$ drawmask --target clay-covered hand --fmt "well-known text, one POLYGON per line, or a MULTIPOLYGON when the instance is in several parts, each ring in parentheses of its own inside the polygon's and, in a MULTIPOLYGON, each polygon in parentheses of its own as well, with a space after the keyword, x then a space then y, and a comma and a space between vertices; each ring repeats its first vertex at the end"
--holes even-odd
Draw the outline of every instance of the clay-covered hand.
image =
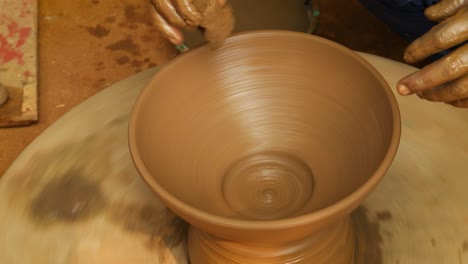
POLYGON ((404 78, 397 85, 397 90, 402 95, 407 95, 416 93, 420 97, 432 101, 441 102, 445 102, 457 107, 468 107, 468 44, 464 43, 468 40, 468 0, 442 0, 441 2, 426 9, 425 13, 428 18, 435 21, 441 21, 438 25, 434 26, 430 31, 413 42, 405 51, 404 58, 408 63, 414 63, 436 53, 461 44, 458 48, 444 57, 423 68, 419 71, 404 78))
POLYGON ((183 38, 182 29, 189 29, 202 28, 208 41, 217 43, 221 42, 230 35, 234 26, 234 20, 232 10, 225 0, 150 0, 153 7, 152 13, 156 26, 163 35, 173 43, 177 45, 183 43, 183 38))

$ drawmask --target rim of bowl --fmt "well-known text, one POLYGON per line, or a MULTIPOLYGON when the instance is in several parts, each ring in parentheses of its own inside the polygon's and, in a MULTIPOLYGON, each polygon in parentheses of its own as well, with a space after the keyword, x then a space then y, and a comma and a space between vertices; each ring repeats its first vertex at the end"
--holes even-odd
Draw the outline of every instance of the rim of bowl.
MULTIPOLYGON (((401 134, 401 119, 399 107, 395 96, 388 84, 381 74, 368 62, 354 51, 342 45, 320 37, 300 32, 281 30, 252 30, 234 34, 225 41, 227 43, 251 36, 253 34, 267 36, 271 35, 307 38, 322 42, 322 43, 333 47, 351 57, 372 73, 383 87, 387 95, 390 105, 393 117, 393 128, 391 141, 384 157, 381 163, 367 181, 354 191, 345 197, 326 207, 310 213, 298 216, 272 220, 242 220, 219 216, 207 212, 190 205, 182 201, 164 189, 151 175, 146 168, 139 153, 135 135, 136 125, 136 118, 141 110, 142 102, 154 83, 158 81, 159 77, 166 71, 176 66, 183 57, 190 54, 191 52, 184 53, 179 55, 161 68, 141 91, 136 100, 130 117, 129 126, 129 146, 132 159, 136 166, 137 171, 156 196, 162 200, 168 208, 179 211, 193 219, 209 224, 231 228, 249 230, 264 230, 290 228, 306 224, 320 221, 328 217, 348 211, 356 201, 361 201, 367 197, 385 175, 393 161, 396 155, 399 145, 401 134)), ((190 50, 200 49, 208 44, 204 43, 190 50)))

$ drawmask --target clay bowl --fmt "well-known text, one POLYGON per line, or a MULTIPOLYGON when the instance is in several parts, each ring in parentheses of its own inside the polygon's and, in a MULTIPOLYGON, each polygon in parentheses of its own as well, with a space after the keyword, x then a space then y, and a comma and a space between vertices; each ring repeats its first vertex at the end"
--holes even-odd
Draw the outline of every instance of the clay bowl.
POLYGON ((297 263, 353 263, 354 233, 348 216, 368 196, 385 174, 396 154, 400 136, 400 116, 394 95, 384 80, 373 67, 349 49, 321 38, 302 33, 282 31, 255 31, 236 35, 228 39, 220 49, 213 51, 207 46, 201 46, 181 55, 162 68, 139 96, 132 113, 129 128, 130 149, 136 167, 147 184, 170 209, 192 225, 189 234, 189 253, 192 264, 220 263, 297 263))

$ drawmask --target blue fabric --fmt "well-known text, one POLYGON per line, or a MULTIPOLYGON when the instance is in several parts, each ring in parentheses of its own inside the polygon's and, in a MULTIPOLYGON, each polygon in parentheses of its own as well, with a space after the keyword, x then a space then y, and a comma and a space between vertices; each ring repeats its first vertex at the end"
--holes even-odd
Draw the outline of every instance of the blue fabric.
POLYGON ((415 5, 428 7, 429 6, 434 4, 440 1, 441 0, 391 0, 394 2, 399 6, 403 6, 408 4, 411 3, 415 5))
MULTIPOLYGON (((438 0, 358 0, 378 18, 384 22, 394 31, 400 35, 410 43, 431 29, 436 23, 427 19, 424 14, 424 10, 428 7, 440 1, 438 0)), ((441 52, 429 58, 431 60, 436 60, 450 52, 450 50, 441 52)))
POLYGON ((424 0, 369 0, 358 0, 377 17, 391 27, 394 31, 398 33, 408 41, 411 42, 431 29, 436 23, 429 20, 425 17, 424 12, 427 6, 422 4, 424 0), (403 2, 407 2, 406 4, 402 4, 403 2))

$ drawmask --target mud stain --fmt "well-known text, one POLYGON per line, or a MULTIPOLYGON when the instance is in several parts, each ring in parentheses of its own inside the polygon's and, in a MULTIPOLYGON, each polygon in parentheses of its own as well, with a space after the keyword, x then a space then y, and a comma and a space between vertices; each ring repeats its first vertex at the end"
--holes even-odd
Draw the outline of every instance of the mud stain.
POLYGON ((463 241, 462 246, 462 251, 464 252, 468 252, 468 241, 463 241))
POLYGON ((137 24, 125 22, 122 22, 118 24, 119 27, 131 29, 136 29, 138 28, 137 24))
POLYGON ((87 30, 88 33, 97 38, 102 38, 108 35, 109 35, 110 31, 109 29, 104 27, 100 25, 96 25, 95 27, 86 27, 82 26, 87 30))
POLYGON ((116 59, 116 61, 117 63, 121 65, 129 63, 130 60, 128 56, 123 56, 116 59))
POLYGON ((106 85, 106 79, 102 78, 100 79, 99 79, 95 82, 93 84, 93 88, 100 88, 106 85))
POLYGON ((107 46, 106 47, 107 49, 115 51, 124 51, 129 53, 132 55, 139 55, 140 53, 140 47, 134 42, 130 36, 125 37, 127 38, 118 41, 114 43, 107 46))
POLYGON ((143 60, 134 59, 131 64, 132 66, 136 68, 140 68, 151 60, 148 59, 150 58, 146 58, 143 60))
POLYGON ((56 222, 68 222, 70 223, 91 218, 93 216, 97 215, 106 204, 106 202, 98 185, 86 179, 77 171, 71 171, 59 178, 54 179, 47 184, 32 201, 30 205, 30 214, 35 223, 43 225, 52 224, 56 222))
POLYGON ((104 62, 98 62, 95 66, 95 70, 98 71, 102 71, 100 70, 104 69, 105 65, 104 67, 104 62))
POLYGON ((382 242, 382 237, 380 233, 379 225, 378 221, 374 222, 369 220, 367 217, 367 209, 361 205, 356 211, 352 213, 351 217, 356 231, 356 243, 355 264, 383 264, 382 255, 382 250, 381 246, 382 242))
POLYGON ((182 243, 186 243, 188 229, 189 225, 166 208, 157 208, 151 205, 123 204, 119 205, 114 205, 110 211, 110 218, 113 223, 122 227, 125 231, 139 233, 147 236, 146 246, 161 252, 166 248, 173 248, 178 246, 182 243))
POLYGON ((154 40, 154 38, 148 35, 143 35, 141 38, 142 41, 145 42, 149 42, 154 40))
POLYGON ((116 17, 114 16, 110 16, 108 17, 104 20, 108 23, 114 23, 116 21, 116 17))
POLYGON ((151 25, 153 24, 151 15, 149 14, 150 6, 148 5, 149 6, 143 8, 139 6, 129 4, 125 6, 124 11, 125 17, 128 23, 138 23, 147 25, 151 25))
POLYGON ((376 216, 379 221, 387 221, 392 219, 392 215, 389 211, 385 210, 384 211, 380 211, 376 213, 376 216))

